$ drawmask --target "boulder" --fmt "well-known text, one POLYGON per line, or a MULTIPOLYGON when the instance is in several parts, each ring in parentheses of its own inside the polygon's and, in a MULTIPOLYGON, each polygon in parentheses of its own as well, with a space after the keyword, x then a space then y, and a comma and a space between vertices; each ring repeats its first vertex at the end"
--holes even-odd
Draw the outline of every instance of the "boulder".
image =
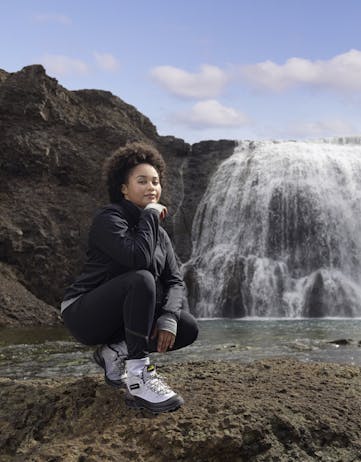
POLYGON ((60 319, 58 310, 35 297, 31 292, 24 287, 19 280, 21 276, 16 275, 13 269, 4 263, 0 263, 0 327, 14 327, 38 325, 56 325, 60 323, 60 319))

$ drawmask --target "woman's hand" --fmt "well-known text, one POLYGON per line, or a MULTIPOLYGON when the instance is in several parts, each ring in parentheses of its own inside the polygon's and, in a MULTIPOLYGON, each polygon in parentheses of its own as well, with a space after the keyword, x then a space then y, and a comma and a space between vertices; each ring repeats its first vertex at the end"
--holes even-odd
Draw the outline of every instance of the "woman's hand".
POLYGON ((160 214, 160 220, 164 220, 168 212, 167 208, 164 206, 163 205, 163 209, 160 214))
POLYGON ((170 349, 172 349, 174 345, 175 339, 175 335, 168 331, 163 330, 159 330, 155 327, 152 334, 151 339, 158 338, 157 343, 157 351, 161 353, 163 353, 170 349))
POLYGON ((168 212, 166 207, 163 205, 159 203, 150 203, 144 208, 146 209, 151 208, 157 210, 159 213, 159 218, 160 220, 164 220, 168 212))

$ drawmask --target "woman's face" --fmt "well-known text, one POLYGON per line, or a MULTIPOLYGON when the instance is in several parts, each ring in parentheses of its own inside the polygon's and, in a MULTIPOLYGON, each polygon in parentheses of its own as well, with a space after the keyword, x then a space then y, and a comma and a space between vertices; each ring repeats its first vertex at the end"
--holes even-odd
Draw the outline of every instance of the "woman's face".
POLYGON ((161 193, 161 187, 158 173, 154 167, 146 163, 138 165, 131 170, 126 184, 121 185, 121 191, 126 199, 143 209, 148 203, 156 203, 159 201, 161 193))

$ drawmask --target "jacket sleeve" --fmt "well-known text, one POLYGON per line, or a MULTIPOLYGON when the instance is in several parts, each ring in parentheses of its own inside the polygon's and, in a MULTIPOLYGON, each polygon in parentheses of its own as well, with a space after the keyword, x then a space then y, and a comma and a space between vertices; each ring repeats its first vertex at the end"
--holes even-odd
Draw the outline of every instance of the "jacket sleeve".
POLYGON ((160 277, 165 291, 165 296, 164 303, 162 307, 162 315, 158 318, 157 325, 160 330, 168 330, 176 335, 177 325, 184 300, 185 294, 185 286, 176 259, 172 245, 169 236, 164 232, 165 237, 166 255, 166 260, 165 267, 160 277))
POLYGON ((130 232, 127 219, 118 212, 113 210, 105 209, 96 216, 93 222, 90 232, 90 238, 95 246, 108 256, 123 266, 133 269, 148 269, 152 262, 157 242, 159 230, 159 212, 152 209, 142 210, 137 228, 135 231, 130 232))

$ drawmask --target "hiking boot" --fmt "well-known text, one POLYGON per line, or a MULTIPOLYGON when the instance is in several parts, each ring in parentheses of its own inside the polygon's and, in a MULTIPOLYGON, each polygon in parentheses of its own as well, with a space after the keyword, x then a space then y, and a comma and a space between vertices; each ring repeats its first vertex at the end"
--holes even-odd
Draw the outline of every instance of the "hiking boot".
POLYGON ((104 369, 104 379, 107 384, 118 388, 127 386, 125 384, 126 374, 125 363, 128 353, 126 344, 124 341, 118 344, 112 344, 100 346, 96 349, 93 355, 95 362, 104 369))
POLYGON ((141 408, 146 409, 154 413, 173 411, 177 409, 184 404, 183 398, 175 393, 156 372, 156 366, 144 363, 144 359, 142 360, 128 360, 126 365, 127 371, 127 377, 126 381, 128 392, 125 401, 128 406, 134 408, 141 408), (143 368, 135 369, 131 363, 136 363, 143 360, 143 368))

